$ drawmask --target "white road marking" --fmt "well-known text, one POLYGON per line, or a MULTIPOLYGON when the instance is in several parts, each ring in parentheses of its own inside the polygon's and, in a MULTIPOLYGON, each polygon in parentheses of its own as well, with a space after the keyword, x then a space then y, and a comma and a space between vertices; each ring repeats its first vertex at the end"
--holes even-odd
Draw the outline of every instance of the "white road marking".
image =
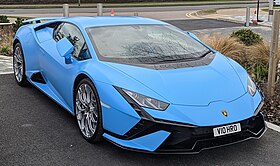
POLYGON ((21 125, 21 127, 32 127, 34 125, 30 124, 25 124, 21 125))
POLYGON ((0 55, 0 75, 3 74, 12 74, 13 72, 12 57, 10 56, 6 56, 0 55))
POLYGON ((269 128, 275 131, 280 132, 280 126, 273 124, 269 122, 266 122, 266 123, 268 127, 269 128))
POLYGON ((0 76, 1 75, 13 74, 15 72, 11 71, 9 72, 0 72, 0 76))
POLYGON ((189 18, 199 18, 198 14, 196 13, 199 11, 191 11, 193 12, 186 13, 185 16, 189 18))

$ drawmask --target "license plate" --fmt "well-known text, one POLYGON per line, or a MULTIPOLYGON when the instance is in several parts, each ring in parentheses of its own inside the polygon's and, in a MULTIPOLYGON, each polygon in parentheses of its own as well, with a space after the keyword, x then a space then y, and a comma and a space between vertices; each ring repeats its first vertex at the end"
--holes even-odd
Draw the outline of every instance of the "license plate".
POLYGON ((235 123, 237 124, 233 124, 219 127, 213 128, 214 136, 215 137, 216 137, 220 136, 234 133, 239 132, 241 131, 241 127, 240 123, 235 123))

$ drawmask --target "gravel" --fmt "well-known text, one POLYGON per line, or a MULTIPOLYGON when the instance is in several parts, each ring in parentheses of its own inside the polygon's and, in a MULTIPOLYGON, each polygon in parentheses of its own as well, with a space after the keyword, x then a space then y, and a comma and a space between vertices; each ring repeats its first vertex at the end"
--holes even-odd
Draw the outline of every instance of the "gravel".
POLYGON ((277 125, 280 126, 280 83, 278 83, 276 84, 275 95, 271 97, 268 97, 267 92, 266 94, 267 89, 267 85, 265 84, 263 84, 260 86, 265 96, 265 103, 263 107, 262 111, 264 114, 266 122, 267 121, 277 125))

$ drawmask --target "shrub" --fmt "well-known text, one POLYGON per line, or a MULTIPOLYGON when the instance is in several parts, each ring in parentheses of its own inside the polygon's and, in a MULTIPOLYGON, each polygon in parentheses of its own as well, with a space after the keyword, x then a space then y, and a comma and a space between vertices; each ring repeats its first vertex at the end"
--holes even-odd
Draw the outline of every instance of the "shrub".
POLYGON ((268 74, 269 60, 269 46, 263 42, 249 46, 247 46, 244 44, 239 42, 236 38, 219 36, 217 35, 213 35, 215 36, 210 36, 206 38, 201 38, 202 42, 203 41, 209 46, 223 54, 231 58, 236 61, 247 70, 247 71, 254 79, 257 83, 262 83, 267 81, 268 74))
MULTIPOLYGON (((242 43, 238 42, 238 40, 234 38, 229 37, 225 37, 218 35, 214 35, 206 38, 202 38, 200 39, 206 43, 204 44, 206 44, 215 50, 216 50, 225 55, 237 61, 238 63, 243 64, 244 60, 245 51, 244 46, 242 43)), ((243 67, 245 67, 244 65, 243 67)))
POLYGON ((253 32, 252 30, 248 29, 241 29, 237 31, 236 31, 231 34, 231 37, 237 38, 243 43, 248 46, 259 43, 263 42, 263 41, 262 37, 258 34, 253 32))
POLYGON ((14 33, 12 29, 10 28, 11 29, 3 28, 5 29, 0 28, 0 54, 7 55, 12 55, 12 51, 13 39, 14 33))
POLYGON ((22 18, 17 18, 15 22, 14 24, 13 22, 13 31, 16 32, 23 24, 24 19, 22 18))
POLYGON ((7 17, 8 16, 1 15, 0 18, 0 23, 9 23, 9 21, 7 17))
POLYGON ((4 54, 5 55, 9 54, 9 46, 5 45, 6 46, 2 46, 0 49, 0 54, 4 54))
POLYGON ((252 77, 253 77, 255 81, 259 83, 262 82, 262 83, 267 81, 268 76, 269 60, 269 56, 270 50, 268 45, 262 42, 262 43, 257 44, 252 46, 249 46, 247 49, 247 57, 246 55, 248 66, 247 70, 252 77))

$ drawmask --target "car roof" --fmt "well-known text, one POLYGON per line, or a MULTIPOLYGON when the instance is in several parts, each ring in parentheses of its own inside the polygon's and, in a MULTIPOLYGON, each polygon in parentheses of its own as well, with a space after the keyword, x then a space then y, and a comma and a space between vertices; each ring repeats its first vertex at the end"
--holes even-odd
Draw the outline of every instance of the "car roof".
POLYGON ((97 17, 72 17, 62 18, 61 21, 65 21, 74 23, 75 24, 84 28, 92 27, 107 26, 122 25, 149 24, 160 24, 162 25, 169 24, 164 22, 152 19, 140 17, 132 16, 99 16, 97 17))

